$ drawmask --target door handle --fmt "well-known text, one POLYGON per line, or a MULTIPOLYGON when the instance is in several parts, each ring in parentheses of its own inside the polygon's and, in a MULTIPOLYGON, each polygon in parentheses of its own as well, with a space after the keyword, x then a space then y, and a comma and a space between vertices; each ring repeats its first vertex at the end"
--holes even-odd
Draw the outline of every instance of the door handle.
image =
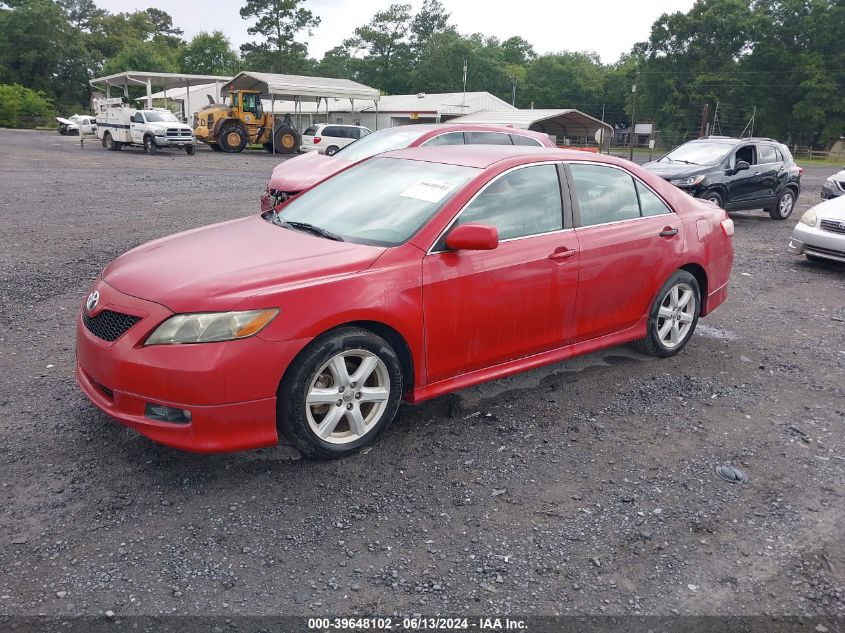
POLYGON ((555 260, 562 260, 567 259, 577 254, 577 251, 573 249, 569 249, 565 247, 560 247, 547 257, 548 259, 555 260))
POLYGON ((667 226, 659 233, 659 236, 664 237, 669 237, 677 235, 679 231, 675 228, 667 226))

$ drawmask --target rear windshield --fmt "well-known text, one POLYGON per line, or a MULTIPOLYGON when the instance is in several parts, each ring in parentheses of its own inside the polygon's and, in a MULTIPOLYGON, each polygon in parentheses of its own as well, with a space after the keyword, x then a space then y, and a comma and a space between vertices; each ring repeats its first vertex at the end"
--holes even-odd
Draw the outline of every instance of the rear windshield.
POLYGON ((341 236, 345 241, 382 246, 396 246, 408 240, 456 193, 480 171, 476 168, 402 159, 377 158, 359 164, 333 177, 292 199, 278 214, 282 221, 307 223, 341 236))
POLYGON ((412 125, 398 128, 391 128, 370 133, 353 143, 340 150, 336 155, 346 160, 355 162, 385 152, 408 147, 411 143, 424 134, 426 130, 413 129, 412 125))
POLYGON ((680 146, 659 160, 660 163, 683 163, 697 165, 714 165, 720 162, 732 149, 737 145, 733 143, 727 143, 711 142, 690 142, 680 146))
POLYGON ((316 133, 316 127, 309 127, 303 132, 303 136, 314 136, 316 133))

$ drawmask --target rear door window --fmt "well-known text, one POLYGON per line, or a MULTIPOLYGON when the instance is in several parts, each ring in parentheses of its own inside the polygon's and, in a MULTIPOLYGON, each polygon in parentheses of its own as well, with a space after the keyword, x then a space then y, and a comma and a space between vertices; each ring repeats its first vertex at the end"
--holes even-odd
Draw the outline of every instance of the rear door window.
POLYGON ((521 135, 511 134, 510 137, 514 145, 527 146, 542 146, 542 143, 536 139, 531 137, 521 135))
POLYGON ((317 128, 313 126, 312 127, 305 128, 307 129, 303 132, 303 136, 315 136, 317 128))
POLYGON ((761 164, 773 163, 778 162, 778 158, 774 146, 762 144, 758 146, 758 152, 759 158, 758 162, 761 164))
POLYGON ((463 145, 465 142, 463 132, 449 132, 451 133, 442 134, 434 137, 422 143, 422 146, 455 145, 463 145))
POLYGON ((335 138, 342 137, 342 133, 341 129, 336 126, 328 126, 323 129, 321 134, 324 136, 335 137, 335 138))
POLYGON ((635 180, 635 183, 639 199, 640 207, 642 216, 653 216, 671 213, 669 207, 650 189, 638 180, 635 180))
POLYGON ((503 145, 513 145, 510 135, 505 133, 491 132, 468 132, 467 135, 469 144, 480 144, 503 145))
POLYGON ((574 187, 580 213, 580 225, 584 227, 632 219, 640 217, 640 207, 633 177, 620 169, 600 165, 570 164, 574 187))

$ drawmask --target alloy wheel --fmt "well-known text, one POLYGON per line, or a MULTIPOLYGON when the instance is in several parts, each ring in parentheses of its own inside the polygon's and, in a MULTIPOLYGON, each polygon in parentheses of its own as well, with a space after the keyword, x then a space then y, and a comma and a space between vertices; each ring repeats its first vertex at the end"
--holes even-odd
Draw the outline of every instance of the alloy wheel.
POLYGON ((659 308, 657 319, 657 334, 662 345, 668 349, 673 349, 684 342, 691 328, 695 317, 696 303, 695 292, 687 283, 678 283, 671 288, 665 296, 659 308))
POLYGON ((781 198, 778 205, 778 210, 782 218, 788 217, 792 211, 794 204, 794 197, 790 192, 786 192, 781 198))
POLYGON ((347 444, 358 440, 369 433, 381 419, 388 407, 391 387, 389 373, 385 363, 375 354, 362 348, 340 352, 327 361, 315 374, 309 385, 305 398, 306 418, 311 431, 323 441, 334 444, 347 444))

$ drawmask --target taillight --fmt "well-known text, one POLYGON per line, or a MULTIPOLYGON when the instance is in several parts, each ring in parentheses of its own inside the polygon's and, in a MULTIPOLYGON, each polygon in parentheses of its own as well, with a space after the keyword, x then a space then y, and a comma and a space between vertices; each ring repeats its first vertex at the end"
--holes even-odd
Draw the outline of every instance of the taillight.
POLYGON ((721 222, 721 226, 723 231, 726 236, 731 237, 734 235, 734 224, 732 219, 723 219, 721 222))
POLYGON ((313 144, 319 144, 320 140, 321 142, 321 137, 314 137, 313 140, 313 144))
POLYGON ((804 168, 799 166, 798 168, 799 174, 799 176, 803 175, 804 171, 804 168))

